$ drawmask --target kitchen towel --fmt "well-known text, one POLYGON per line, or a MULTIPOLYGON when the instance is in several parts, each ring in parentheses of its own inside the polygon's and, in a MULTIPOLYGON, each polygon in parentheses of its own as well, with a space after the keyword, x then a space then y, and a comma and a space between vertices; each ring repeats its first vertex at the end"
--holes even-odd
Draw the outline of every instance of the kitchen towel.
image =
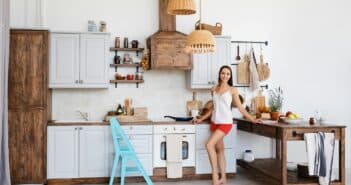
POLYGON ((166 144, 167 164, 167 178, 181 178, 183 174, 182 169, 182 135, 176 134, 168 134, 166 138, 166 144))
POLYGON ((304 139, 306 143, 307 154, 309 175, 312 176, 319 176, 319 181, 320 185, 329 185, 331 181, 332 177, 332 171, 334 155, 335 141, 335 137, 334 133, 325 133, 320 132, 316 133, 308 133, 304 134, 304 139))
POLYGON ((250 62, 249 66, 250 74, 250 87, 252 91, 254 91, 259 88, 259 78, 257 69, 256 64, 257 64, 254 52, 254 50, 255 49, 251 48, 250 53, 250 62))

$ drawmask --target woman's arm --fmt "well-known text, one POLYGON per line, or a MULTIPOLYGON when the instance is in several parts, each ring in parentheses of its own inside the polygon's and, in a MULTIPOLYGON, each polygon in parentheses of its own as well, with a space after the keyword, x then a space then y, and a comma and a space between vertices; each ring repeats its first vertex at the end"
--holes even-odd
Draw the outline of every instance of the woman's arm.
POLYGON ((198 118, 194 118, 193 121, 193 123, 199 123, 205 120, 211 116, 213 110, 212 106, 213 107, 212 105, 208 112, 202 116, 198 118))
POLYGON ((234 103, 240 112, 244 117, 245 118, 252 122, 256 123, 260 121, 254 119, 245 109, 242 104, 239 98, 239 94, 237 90, 234 88, 232 88, 232 94, 234 103))

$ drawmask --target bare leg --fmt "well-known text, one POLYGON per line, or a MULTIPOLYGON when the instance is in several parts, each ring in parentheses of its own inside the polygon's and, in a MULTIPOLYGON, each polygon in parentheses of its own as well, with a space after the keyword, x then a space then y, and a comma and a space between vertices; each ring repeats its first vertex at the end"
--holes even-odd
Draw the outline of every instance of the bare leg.
POLYGON ((219 164, 219 166, 221 174, 221 178, 219 182, 221 184, 226 184, 226 162, 224 153, 225 149, 224 151, 224 145, 223 138, 217 142, 216 146, 217 156, 219 164))
POLYGON ((219 185, 218 166, 217 159, 217 155, 215 145, 216 145, 218 141, 222 140, 225 135, 222 131, 217 130, 213 132, 206 145, 207 150, 209 158, 211 163, 212 171, 212 175, 213 185, 219 185))

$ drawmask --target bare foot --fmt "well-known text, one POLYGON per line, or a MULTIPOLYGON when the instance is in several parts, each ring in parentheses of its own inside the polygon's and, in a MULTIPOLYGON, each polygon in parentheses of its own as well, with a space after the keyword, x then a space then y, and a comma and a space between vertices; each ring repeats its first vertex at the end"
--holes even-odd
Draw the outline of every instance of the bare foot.
POLYGON ((227 181, 225 177, 224 177, 220 179, 219 180, 219 185, 226 185, 227 183, 227 181))
POLYGON ((220 185, 220 183, 219 176, 217 175, 213 175, 212 178, 212 185, 220 185))

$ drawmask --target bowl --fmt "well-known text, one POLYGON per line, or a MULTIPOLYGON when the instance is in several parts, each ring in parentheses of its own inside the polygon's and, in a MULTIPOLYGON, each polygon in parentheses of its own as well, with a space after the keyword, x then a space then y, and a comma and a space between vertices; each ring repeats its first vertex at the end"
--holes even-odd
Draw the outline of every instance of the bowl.
POLYGON ((288 118, 284 116, 283 118, 283 116, 279 118, 279 122, 283 122, 291 124, 298 124, 303 122, 303 119, 299 118, 298 119, 294 119, 288 118))

